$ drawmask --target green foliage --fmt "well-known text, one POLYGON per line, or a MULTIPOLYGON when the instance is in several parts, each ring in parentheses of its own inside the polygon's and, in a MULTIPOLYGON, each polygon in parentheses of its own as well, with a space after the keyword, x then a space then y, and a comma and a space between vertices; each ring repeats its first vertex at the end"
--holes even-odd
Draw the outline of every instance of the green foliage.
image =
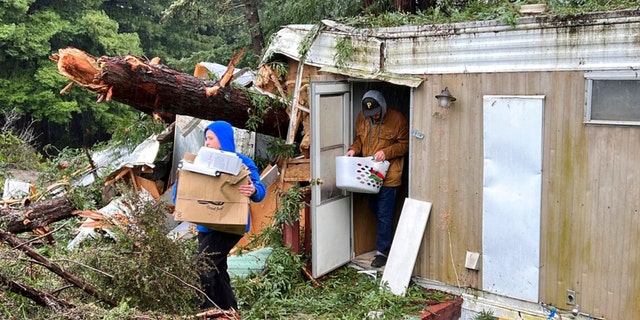
POLYGON ((320 25, 317 24, 313 26, 313 27, 305 36, 305 38, 299 43, 298 48, 298 52, 301 57, 301 61, 302 60, 306 59, 306 56, 312 45, 320 31, 320 25))
MULTIPOLYGON (((133 54, 149 57, 160 56, 165 64, 188 73, 192 72, 196 63, 203 61, 225 63, 241 48, 251 46, 251 40, 245 17, 245 9, 238 1, 156 0, 146 1, 124 0, 80 0, 58 1, 32 0, 7 0, 0 3, 0 72, 0 111, 16 108, 31 118, 40 120, 43 138, 61 148, 65 146, 78 147, 109 139, 111 125, 133 114, 130 107, 115 102, 96 104, 94 94, 83 89, 75 88, 63 96, 58 92, 70 81, 58 74, 56 67, 48 58, 51 53, 72 45, 95 56, 133 54)), ((359 0, 338 1, 320 0, 305 1, 271 0, 259 2, 260 25, 266 40, 284 25, 300 23, 316 25, 316 29, 309 34, 298 50, 304 56, 308 51, 322 19, 331 19, 362 28, 445 23, 478 20, 498 19, 512 25, 520 15, 520 5, 540 2, 536 0, 507 0, 473 1, 437 0, 433 7, 413 15, 393 12, 393 0, 377 1, 364 11, 359 0)), ((625 0, 546 0, 550 14, 568 15, 585 12, 638 7, 636 2, 625 0)), ((337 46, 336 62, 339 68, 354 53, 345 37, 337 46)), ((255 66, 261 58, 246 53, 239 66, 255 66)), ((259 124, 260 111, 252 119, 251 127, 259 124)))
POLYGON ((0 299, 4 302, 0 312, 1 319, 138 319, 141 314, 158 319, 179 318, 184 315, 196 312, 195 300, 199 283, 198 272, 201 265, 194 255, 197 243, 193 240, 178 242, 167 237, 165 214, 171 212, 163 203, 128 195, 128 203, 132 208, 131 224, 116 222, 125 220, 112 219, 106 220, 118 225, 109 229, 115 238, 98 232, 96 237, 86 239, 76 251, 68 251, 64 245, 74 237, 77 225, 71 220, 51 225, 56 242, 50 243, 35 242, 29 243, 48 258, 79 278, 89 283, 111 299, 118 302, 118 308, 108 308, 78 288, 70 287, 60 278, 42 266, 31 261, 18 250, 5 246, 0 249, 0 266, 1 274, 11 279, 17 279, 40 290, 52 292, 58 290, 57 296, 74 304, 75 308, 58 310, 36 307, 27 299, 19 295, 9 294, 7 290, 0 291, 0 299))
POLYGON ((63 96, 58 92, 70 81, 58 73, 56 65, 47 58, 53 51, 70 46, 78 47, 96 56, 133 53, 142 53, 137 34, 118 33, 119 24, 99 9, 103 0, 54 2, 35 0, 37 1, 5 1, 0 4, 0 19, 3 23, 0 28, 0 61, 4 67, 0 70, 0 84, 3 89, 0 93, 0 111, 17 109, 30 118, 41 120, 40 125, 44 139, 57 142, 59 147, 87 145, 104 138, 109 127, 121 117, 128 116, 120 104, 114 103, 98 105, 93 94, 83 89, 76 89, 63 96), (69 130, 69 124, 76 126, 69 130))
MULTIPOLYGON (((542 3, 538 0, 518 0, 514 1, 500 0, 491 0, 487 1, 481 0, 462 1, 446 0, 437 0, 434 6, 422 12, 412 14, 389 11, 382 12, 376 8, 377 4, 367 9, 363 14, 356 16, 345 16, 336 20, 343 23, 360 28, 394 27, 398 26, 411 25, 439 24, 471 21, 500 20, 510 25, 515 25, 517 18, 522 17, 518 9, 524 4, 533 4, 542 3)), ((548 5, 549 9, 547 13, 562 15, 599 11, 614 10, 622 8, 630 8, 630 2, 626 0, 570 0, 566 1, 558 0, 547 0, 541 2, 548 5)))
POLYGON ((337 40, 336 47, 336 52, 334 56, 338 68, 344 67, 345 61, 351 59, 353 56, 355 51, 350 37, 341 37, 337 40))
POLYGON ((127 195, 128 199, 133 199, 130 203, 133 215, 130 219, 131 223, 118 224, 118 219, 113 219, 116 227, 109 228, 115 236, 115 241, 86 241, 74 259, 80 263, 103 272, 99 273, 81 266, 72 269, 78 274, 86 278, 106 292, 110 296, 125 302, 130 306, 143 310, 152 310, 180 314, 192 311, 195 306, 194 301, 196 292, 189 285, 194 286, 199 282, 198 274, 199 266, 193 256, 195 249, 194 242, 177 242, 167 237, 166 216, 171 210, 161 202, 153 201, 132 195, 127 195), (92 251, 91 255, 84 254, 92 251))
POLYGON ((38 170, 43 168, 43 157, 30 145, 9 131, 5 133, 0 133, 0 168, 4 169, 9 168, 21 170, 38 170))
POLYGON ((287 248, 275 248, 268 260, 265 270, 262 274, 245 279, 234 279, 234 286, 243 318, 252 319, 367 319, 369 312, 381 312, 385 319, 404 319, 408 317, 416 317, 425 308, 428 301, 443 301, 454 297, 450 295, 431 291, 415 285, 409 286, 404 297, 395 295, 385 288, 381 288, 379 280, 359 272, 356 268, 345 266, 334 271, 320 279, 321 287, 314 286, 302 274, 301 270, 305 262, 287 248))
POLYGON ((297 184, 278 194, 278 202, 273 219, 276 225, 281 225, 283 224, 292 225, 300 220, 300 213, 305 204, 303 200, 304 193, 304 189, 300 187, 297 184))
POLYGON ((96 11, 88 11, 78 22, 78 27, 84 29, 87 36, 98 41, 104 49, 104 54, 109 55, 118 55, 135 54, 140 55, 142 52, 138 35, 133 33, 126 33, 122 34, 118 33, 119 24, 115 21, 110 19, 104 12, 96 11))
MULTIPOLYGON (((5 180, 11 178, 20 171, 31 171, 36 172, 48 167, 49 163, 44 158, 35 148, 34 142, 37 138, 37 133, 34 133, 32 122, 26 124, 18 125, 18 123, 21 119, 21 115, 14 109, 3 112, 4 121, 0 121, 0 192, 2 194, 5 180)), ((34 183, 36 173, 26 172, 27 176, 33 177, 27 180, 34 183)), ((17 177, 17 179, 24 180, 24 177, 17 177)))
POLYGON ((459 12, 457 16, 456 14, 453 19, 469 19, 469 15, 476 20, 489 20, 498 19, 512 26, 515 26, 516 20, 521 14, 518 12, 520 4, 516 2, 515 4, 506 1, 502 2, 494 2, 493 5, 488 6, 484 3, 480 1, 473 1, 468 3, 464 11, 459 12))
POLYGON ((394 1, 392 0, 379 0, 377 1, 373 1, 373 2, 369 7, 365 8, 363 13, 369 15, 367 14, 375 15, 382 14, 386 12, 389 12, 394 11, 394 1))
MULTIPOLYGON (((162 22, 171 37, 157 40, 170 45, 168 54, 177 59, 170 59, 169 64, 183 70, 192 71, 196 63, 203 61, 215 62, 224 64, 242 48, 251 46, 251 40, 244 13, 244 7, 236 2, 219 0, 205 2, 194 0, 181 0, 171 2, 170 8, 162 13, 162 22)), ((250 54, 245 54, 238 66, 256 65, 260 58, 250 54)))
POLYGON ((267 142, 269 146, 266 152, 270 158, 274 158, 287 159, 294 158, 297 152, 297 147, 293 144, 287 144, 285 140, 277 138, 267 138, 267 142))
POLYGON ((95 183, 90 186, 84 186, 76 188, 73 188, 67 191, 66 195, 65 195, 71 204, 72 207, 78 210, 94 210, 102 207, 106 205, 102 200, 102 188, 98 187, 104 182, 104 179, 97 179, 95 183))
POLYGON ((46 166, 46 164, 41 154, 37 153, 33 147, 9 131, 4 133, 0 133, 0 194, 2 194, 5 180, 13 178, 10 169, 23 170, 40 170, 46 166))
POLYGON ((494 314, 493 311, 482 310, 479 314, 474 317, 473 320, 496 320, 499 319, 492 314, 494 314))
POLYGON ((0 106, 4 105, 6 109, 0 109, 4 111, 14 108, 25 114, 31 114, 36 120, 46 119, 55 123, 66 123, 72 119, 72 112, 77 112, 79 109, 76 101, 62 101, 54 96, 56 95, 50 90, 42 90, 33 79, 26 77, 15 77, 11 80, 0 79, 0 86, 4 87, 0 94, 0 106))
POLYGON ((248 120, 246 122, 246 128, 255 132, 259 126, 263 124, 265 115, 273 108, 281 108, 285 105, 278 105, 277 100, 269 98, 270 97, 249 90, 243 87, 238 87, 244 91, 246 96, 251 100, 253 107, 250 111, 248 120))
POLYGON ((289 24, 314 24, 323 19, 335 19, 348 16, 357 15, 361 9, 361 1, 357 0, 345 0, 341 1, 323 0, 295 1, 281 0, 272 0, 268 1, 262 1, 259 7, 262 28, 265 34, 268 35, 275 33, 283 26, 289 24))
MULTIPOLYGON (((129 117, 124 118, 112 128, 112 135, 109 144, 113 147, 123 147, 131 151, 146 139, 152 136, 152 135, 161 133, 168 126, 165 124, 157 121, 147 114, 140 112, 129 117)), ((161 144, 159 153, 156 159, 161 159, 171 153, 172 144, 161 144)))
POLYGON ((51 10, 42 10, 29 15, 24 15, 24 13, 17 15, 4 15, 0 14, 0 20, 6 19, 14 23, 0 25, 0 47, 5 48, 4 52, 0 54, 0 61, 13 59, 20 60, 27 60, 35 57, 48 55, 51 51, 51 47, 49 41, 51 37, 65 28, 65 23, 60 23, 60 16, 51 10))
POLYGON ((281 79, 285 79, 288 73, 287 63, 277 62, 271 62, 266 64, 269 67, 277 74, 278 74, 281 79))

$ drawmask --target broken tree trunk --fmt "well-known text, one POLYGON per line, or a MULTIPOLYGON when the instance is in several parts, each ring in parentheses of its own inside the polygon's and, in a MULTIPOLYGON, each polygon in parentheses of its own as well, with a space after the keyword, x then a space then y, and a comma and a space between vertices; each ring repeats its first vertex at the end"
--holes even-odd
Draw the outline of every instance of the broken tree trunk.
POLYGON ((255 130, 256 132, 278 137, 286 135, 289 118, 284 104, 279 100, 263 96, 262 101, 268 101, 267 106, 254 106, 248 92, 221 81, 216 82, 202 79, 178 71, 158 63, 154 60, 148 61, 132 55, 124 56, 96 58, 81 50, 69 47, 51 55, 50 59, 57 62, 59 72, 73 81, 60 92, 64 93, 74 82, 99 95, 98 102, 113 100, 126 104, 140 111, 160 118, 167 123, 174 122, 176 114, 186 115, 207 120, 224 120, 236 127, 246 129, 247 122, 252 114, 263 121, 255 130))
POLYGON ((38 253, 38 252, 21 241, 15 236, 10 233, 0 229, 0 241, 1 241, 9 245, 13 248, 24 252, 28 256, 51 271, 68 281, 88 294, 101 301, 104 302, 113 307, 117 306, 118 304, 96 289, 95 287, 74 275, 66 271, 62 267, 38 253))
POLYGON ((0 222, 7 221, 6 230, 15 234, 29 231, 33 231, 39 234, 45 233, 49 224, 69 218, 73 216, 73 211, 72 204, 65 198, 55 198, 57 199, 39 201, 23 208, 19 210, 15 209, 0 209, 0 222))

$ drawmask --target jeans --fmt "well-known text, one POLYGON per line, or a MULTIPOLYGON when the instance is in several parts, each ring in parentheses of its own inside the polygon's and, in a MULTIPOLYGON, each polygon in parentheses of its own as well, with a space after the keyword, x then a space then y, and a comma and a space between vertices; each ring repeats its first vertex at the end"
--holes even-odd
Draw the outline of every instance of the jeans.
POLYGON ((377 232, 375 248, 381 254, 388 256, 391 246, 393 234, 393 222, 395 213, 396 199, 397 191, 398 187, 382 187, 378 193, 369 195, 369 206, 376 216, 377 222, 377 232))

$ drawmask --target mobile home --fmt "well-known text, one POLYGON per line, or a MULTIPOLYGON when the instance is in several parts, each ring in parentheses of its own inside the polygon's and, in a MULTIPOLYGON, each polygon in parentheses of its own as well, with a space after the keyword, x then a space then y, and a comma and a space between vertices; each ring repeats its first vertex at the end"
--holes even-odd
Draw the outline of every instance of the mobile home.
POLYGON ((309 84, 310 146, 314 275, 319 276, 373 248, 374 227, 363 196, 336 189, 334 158, 345 153, 353 137, 353 127, 363 93, 372 88, 383 92, 389 105, 403 111, 409 120, 411 136, 401 196, 433 204, 412 276, 423 285, 462 294, 465 299, 464 309, 467 315, 493 309, 495 316, 514 319, 546 315, 547 306, 556 306, 567 318, 630 319, 640 310, 640 252, 635 249, 640 240, 640 80, 640 9, 567 16, 538 15, 519 18, 514 25, 495 20, 448 24, 359 29, 324 20, 320 25, 290 25, 282 28, 271 42, 263 60, 303 64, 299 71, 314 70, 296 78, 296 90, 303 83, 309 84), (435 96, 446 90, 457 99, 448 106, 441 106, 435 96), (302 53, 300 48, 307 42, 309 50, 302 53))

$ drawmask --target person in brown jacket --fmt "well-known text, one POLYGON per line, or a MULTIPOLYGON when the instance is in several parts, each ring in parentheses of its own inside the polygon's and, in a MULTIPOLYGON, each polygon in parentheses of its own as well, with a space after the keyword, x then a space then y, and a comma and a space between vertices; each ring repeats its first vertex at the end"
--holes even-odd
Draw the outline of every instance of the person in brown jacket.
POLYGON ((386 265, 387 257, 390 251, 393 234, 393 223, 395 211, 397 191, 402 182, 402 175, 404 163, 404 157, 409 148, 409 137, 408 122, 405 116, 398 110, 388 107, 383 94, 376 90, 368 90, 362 98, 362 110, 358 115, 356 121, 356 137, 345 156, 354 156, 373 157, 373 161, 389 161, 390 165, 380 190, 377 194, 369 194, 369 205, 377 218, 376 254, 371 266, 377 268, 386 265))

